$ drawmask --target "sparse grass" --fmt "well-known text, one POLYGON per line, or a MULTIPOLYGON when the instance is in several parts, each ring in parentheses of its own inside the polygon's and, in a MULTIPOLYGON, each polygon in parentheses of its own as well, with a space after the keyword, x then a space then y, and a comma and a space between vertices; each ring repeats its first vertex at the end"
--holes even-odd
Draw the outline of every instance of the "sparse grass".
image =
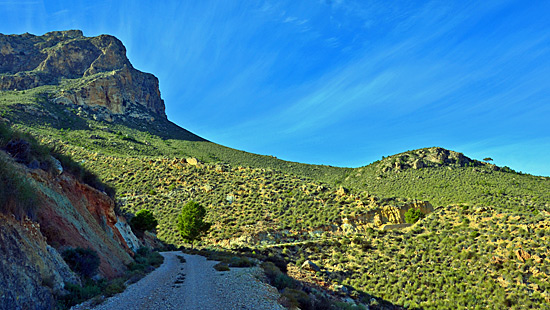
POLYGON ((16 169, 13 162, 5 154, 0 154, 0 212, 7 214, 12 214, 18 219, 25 217, 34 218, 35 212, 37 206, 36 201, 37 196, 36 191, 24 174, 16 169))

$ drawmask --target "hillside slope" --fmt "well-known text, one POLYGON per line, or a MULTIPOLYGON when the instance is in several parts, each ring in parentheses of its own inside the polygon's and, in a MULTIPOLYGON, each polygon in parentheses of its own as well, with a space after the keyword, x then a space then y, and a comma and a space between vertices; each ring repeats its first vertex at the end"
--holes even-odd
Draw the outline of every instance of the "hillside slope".
POLYGON ((91 174, 69 158, 42 145, 29 136, 11 129, 0 121, 0 293, 0 309, 51 309, 68 306, 82 298, 81 284, 89 285, 89 276, 93 276, 100 280, 117 278, 125 274, 131 264, 135 263, 136 252, 143 243, 134 235, 125 218, 115 211, 115 201, 104 191, 113 192, 91 174), (90 268, 93 264, 86 260, 86 267, 66 261, 66 251, 74 251, 85 249, 97 257, 97 274, 82 275, 79 268, 90 268))

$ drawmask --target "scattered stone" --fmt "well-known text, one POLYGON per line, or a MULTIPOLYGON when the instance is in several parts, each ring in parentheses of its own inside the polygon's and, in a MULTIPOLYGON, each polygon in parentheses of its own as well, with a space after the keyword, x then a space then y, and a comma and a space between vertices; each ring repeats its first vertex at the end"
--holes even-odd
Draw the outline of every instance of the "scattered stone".
POLYGON ((318 272, 320 271, 320 268, 314 263, 309 260, 306 260, 302 265, 301 267, 302 269, 311 271, 318 272))
POLYGON ((520 261, 524 262, 532 257, 531 256, 529 253, 522 249, 519 249, 515 251, 516 256, 520 261))
POLYGON ((195 166, 197 166, 199 163, 198 159, 194 158, 187 158, 186 161, 189 164, 195 166))
POLYGON ((337 195, 343 196, 349 193, 349 190, 348 189, 343 187, 344 186, 340 186, 338 190, 336 192, 337 195))

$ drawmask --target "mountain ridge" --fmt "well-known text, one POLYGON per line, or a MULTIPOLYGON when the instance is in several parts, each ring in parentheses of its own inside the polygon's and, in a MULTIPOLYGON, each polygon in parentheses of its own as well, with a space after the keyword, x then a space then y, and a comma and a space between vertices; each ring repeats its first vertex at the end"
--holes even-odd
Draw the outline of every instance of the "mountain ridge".
POLYGON ((105 35, 94 37, 85 37, 80 30, 49 32, 41 36, 36 36, 28 34, 18 35, 6 35, 0 34, 0 90, 23 90, 46 85, 60 85, 64 86, 56 94, 56 101, 81 105, 106 107, 111 113, 119 114, 124 113, 131 107, 136 105, 143 107, 150 113, 158 117, 166 118, 164 102, 161 98, 157 79, 154 75, 136 70, 126 56, 126 50, 122 42, 113 36, 105 35), (70 81, 76 79, 84 79, 83 85, 74 85, 70 81), (70 80, 63 84, 61 79, 70 80))
MULTIPOLYGON (((347 299, 348 305, 365 305, 372 309, 382 309, 377 300, 388 300, 399 307, 432 309, 457 307, 508 308, 517 305, 538 306, 550 303, 550 257, 549 249, 550 178, 528 175, 467 157, 461 153, 437 147, 418 149, 389 156, 360 168, 344 168, 296 163, 233 149, 207 141, 155 114, 139 103, 119 113, 101 105, 88 105, 85 101, 69 102, 62 99, 62 90, 70 89, 76 97, 96 79, 106 79, 102 72, 27 89, 0 91, 0 117, 15 127, 31 133, 42 143, 71 158, 99 176, 100 180, 116 189, 115 204, 121 211, 132 214, 146 207, 159 219, 158 236, 171 244, 184 245, 174 225, 181 206, 192 199, 207 209, 206 220, 214 224, 199 247, 217 246, 226 250, 254 255, 258 253, 289 265, 289 272, 304 281, 304 300, 317 298, 310 285, 321 282, 328 291, 347 299), (300 268, 306 260, 318 267, 316 273, 300 268), (409 210, 416 211, 416 223, 406 223, 409 210)), ((297 288, 283 286, 282 292, 297 288)), ((8 72, 2 76, 18 75, 8 72)))

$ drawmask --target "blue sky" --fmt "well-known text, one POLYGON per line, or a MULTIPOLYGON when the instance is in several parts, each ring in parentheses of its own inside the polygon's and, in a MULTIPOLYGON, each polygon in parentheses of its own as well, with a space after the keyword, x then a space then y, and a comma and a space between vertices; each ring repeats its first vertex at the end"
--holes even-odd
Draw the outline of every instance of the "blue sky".
POLYGON ((430 146, 440 146, 460 152, 477 159, 491 156, 496 164, 536 175, 550 176, 550 1, 368 1, 364 0, 238 1, 153 1, 22 1, 0 0, 0 32, 6 34, 30 32, 39 35, 52 30, 82 29, 86 36, 109 34, 117 36, 127 47, 129 59, 136 68, 157 75, 169 119, 204 138, 230 147, 298 162, 357 167, 395 153, 430 146))

